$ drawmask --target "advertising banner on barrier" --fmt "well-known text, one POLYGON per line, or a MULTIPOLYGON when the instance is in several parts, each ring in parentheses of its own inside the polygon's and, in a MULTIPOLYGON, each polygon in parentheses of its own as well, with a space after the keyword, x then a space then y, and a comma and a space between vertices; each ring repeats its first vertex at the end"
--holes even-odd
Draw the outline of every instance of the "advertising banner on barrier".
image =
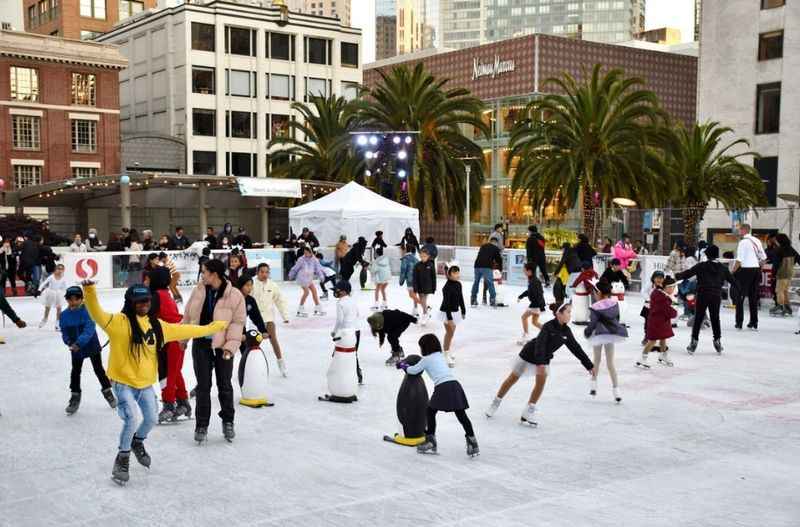
POLYGON ((658 270, 665 271, 668 258, 667 256, 649 255, 641 259, 643 260, 640 264, 642 268, 641 279, 643 283, 649 283, 651 274, 658 270))
POLYGON ((182 287, 193 286, 197 284, 199 271, 199 257, 197 253, 193 251, 183 251, 169 254, 170 259, 175 263, 176 269, 180 276, 178 285, 182 287))
POLYGON ((527 285, 527 278, 524 272, 524 268, 526 261, 526 254, 525 250, 513 249, 504 250, 505 270, 505 279, 508 284, 515 285, 527 285))
POLYGON ((247 264, 249 268, 255 268, 261 263, 267 263, 270 268, 270 276, 275 280, 281 280, 283 276, 283 251, 275 249, 246 249, 245 252, 247 259, 247 264))
POLYGON ((109 288, 113 287, 112 257, 110 253, 67 253, 62 255, 61 260, 65 267, 65 276, 69 285, 77 284, 85 280, 93 280, 96 284, 98 288, 109 288))

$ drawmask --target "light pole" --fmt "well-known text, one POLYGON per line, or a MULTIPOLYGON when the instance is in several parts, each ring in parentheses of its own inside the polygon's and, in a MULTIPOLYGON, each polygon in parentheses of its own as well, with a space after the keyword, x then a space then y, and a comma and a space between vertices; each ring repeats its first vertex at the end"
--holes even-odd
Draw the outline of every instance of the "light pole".
POLYGON ((480 159, 476 157, 463 157, 458 159, 465 163, 464 165, 466 177, 466 201, 464 225, 465 231, 465 245, 469 246, 471 237, 471 191, 471 161, 480 159))

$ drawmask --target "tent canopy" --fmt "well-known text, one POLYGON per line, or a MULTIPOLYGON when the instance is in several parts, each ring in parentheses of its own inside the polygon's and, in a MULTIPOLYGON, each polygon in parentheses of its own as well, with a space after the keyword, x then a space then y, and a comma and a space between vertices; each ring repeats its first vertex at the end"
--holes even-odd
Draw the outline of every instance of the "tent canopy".
POLYGON ((337 190, 312 202, 293 208, 289 210, 289 220, 291 229, 298 235, 305 226, 312 230, 323 246, 334 246, 343 233, 352 244, 360 235, 371 241, 376 231, 381 230, 387 243, 392 244, 399 242, 406 228, 411 228, 418 236, 419 232, 419 213, 417 209, 394 202, 354 182, 350 182, 337 190))

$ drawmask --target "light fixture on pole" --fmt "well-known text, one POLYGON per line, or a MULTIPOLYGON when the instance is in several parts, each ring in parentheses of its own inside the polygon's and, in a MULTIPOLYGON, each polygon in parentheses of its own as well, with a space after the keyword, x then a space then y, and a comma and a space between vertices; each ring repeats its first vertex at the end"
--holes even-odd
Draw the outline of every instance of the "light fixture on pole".
MULTIPOLYGON (((622 211, 623 215, 621 222, 623 234, 627 231, 628 219, 628 209, 637 206, 637 202, 628 198, 618 197, 612 200, 612 203, 620 207, 622 211)), ((612 222, 614 221, 612 218, 612 222)))
POLYGON ((471 202, 470 204, 471 196, 471 162, 481 159, 477 157, 462 157, 457 159, 461 160, 464 164, 466 179, 466 202, 464 223, 465 233, 465 245, 469 246, 471 238, 471 202))

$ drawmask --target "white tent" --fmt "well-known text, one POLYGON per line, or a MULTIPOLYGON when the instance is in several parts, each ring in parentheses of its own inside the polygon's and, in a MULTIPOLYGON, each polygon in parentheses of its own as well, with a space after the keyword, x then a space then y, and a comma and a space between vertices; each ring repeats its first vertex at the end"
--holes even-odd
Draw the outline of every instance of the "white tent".
POLYGON ((313 231, 322 246, 331 246, 336 244, 342 234, 346 235, 349 242, 354 243, 360 235, 369 241, 373 240, 375 231, 384 231, 384 239, 389 245, 399 243, 406 228, 411 228, 419 237, 419 211, 387 199, 354 182, 350 182, 337 190, 312 202, 293 208, 289 210, 289 222, 291 228, 298 236, 305 226, 313 231))

